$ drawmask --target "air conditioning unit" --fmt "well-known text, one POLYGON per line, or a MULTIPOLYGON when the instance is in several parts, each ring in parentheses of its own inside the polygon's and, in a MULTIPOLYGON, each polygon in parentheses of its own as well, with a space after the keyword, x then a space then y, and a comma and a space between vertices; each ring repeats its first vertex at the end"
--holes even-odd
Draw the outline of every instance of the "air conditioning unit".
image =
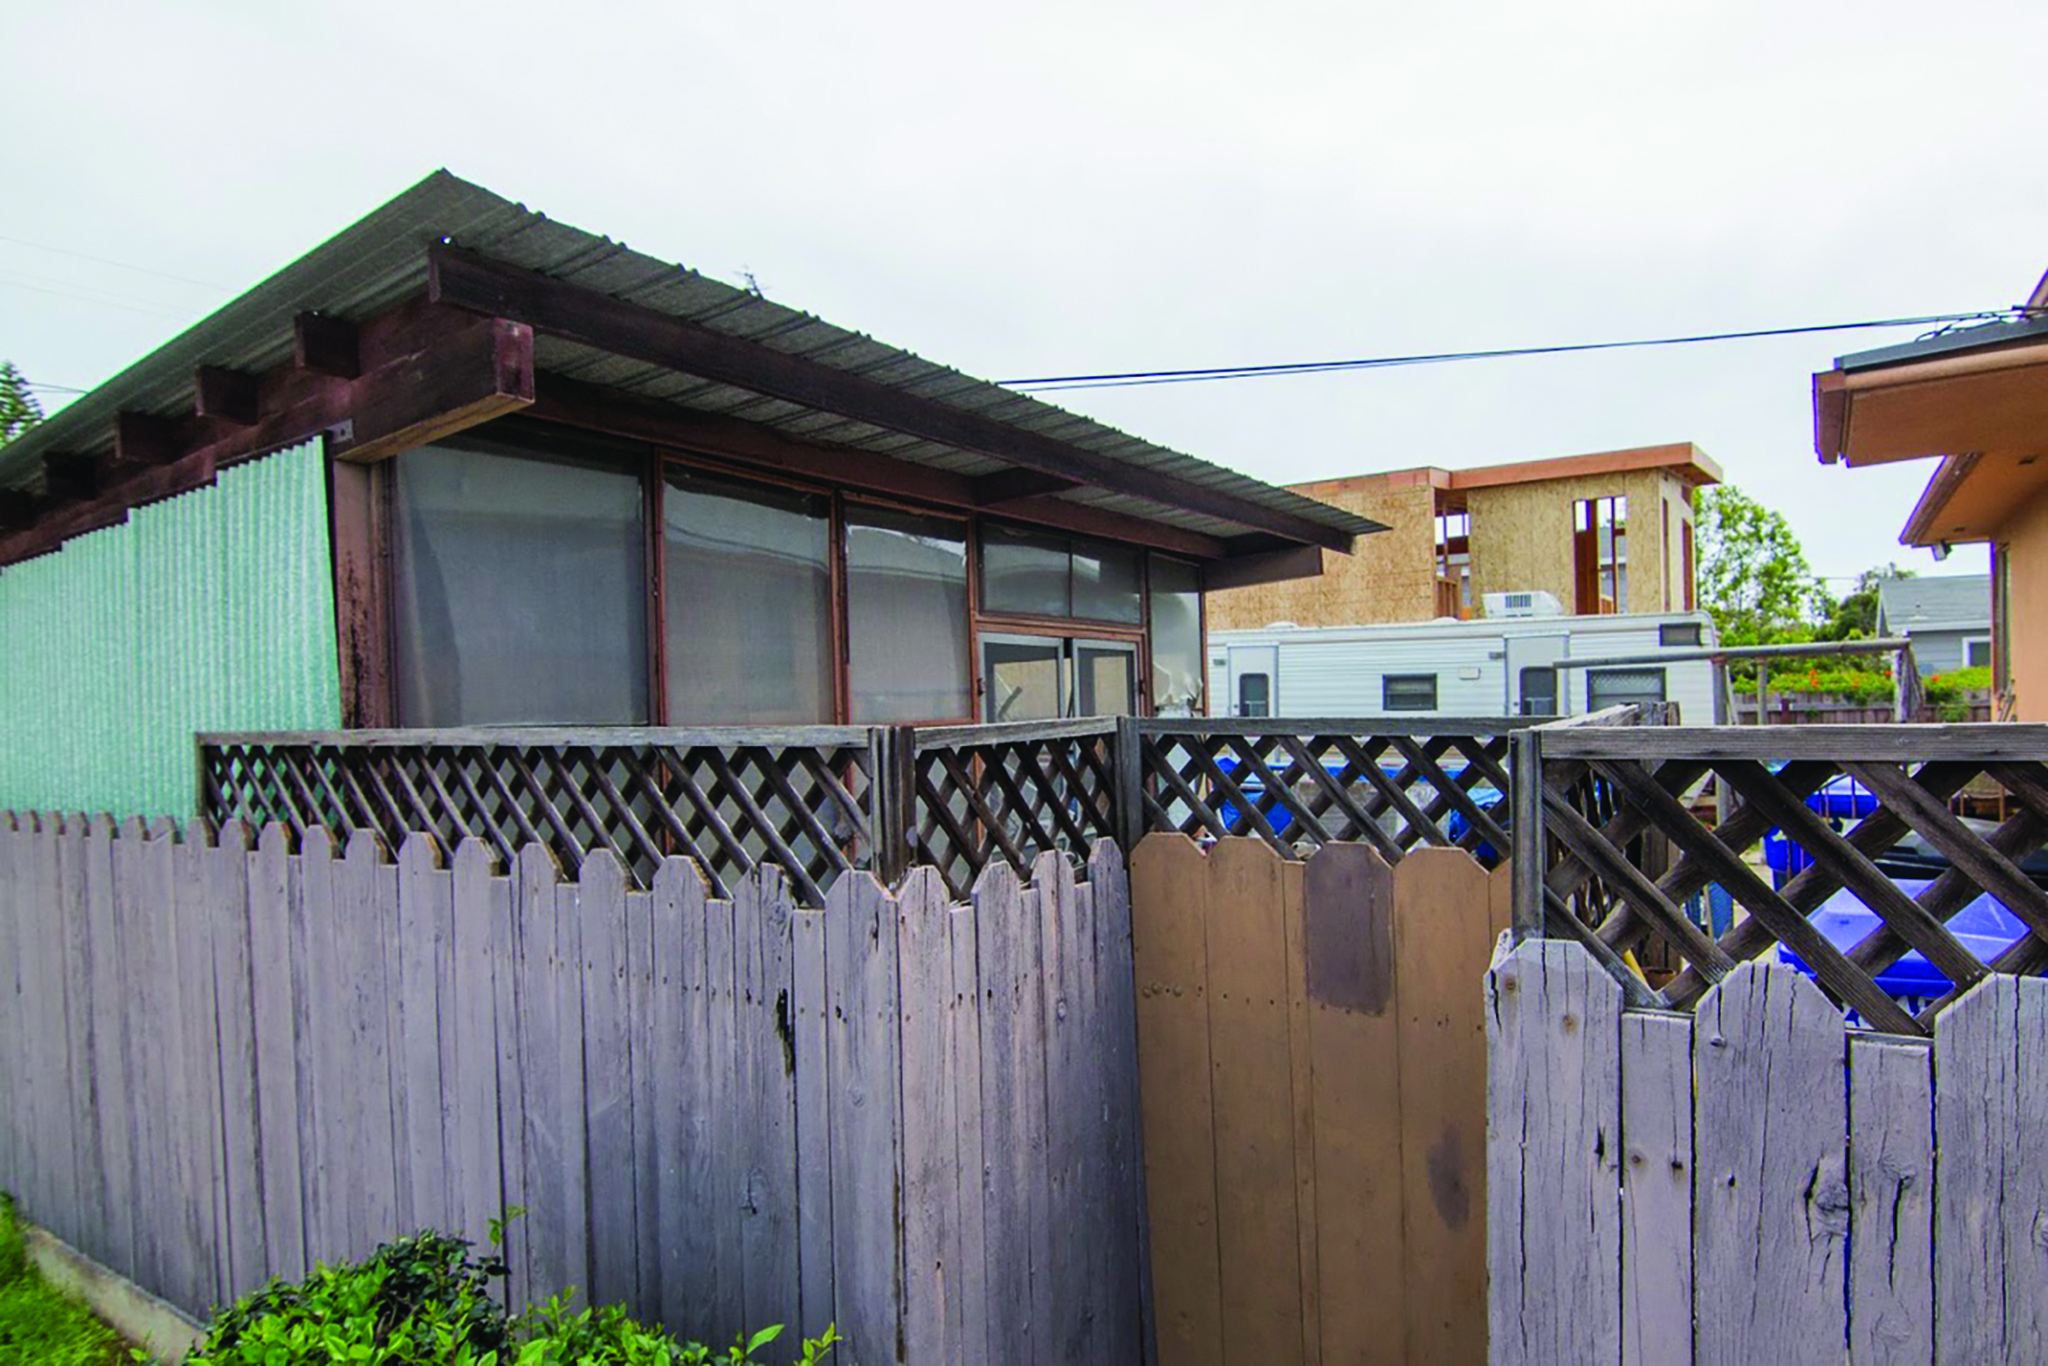
POLYGON ((1555 617, 1563 615, 1563 609, 1556 596, 1546 591, 1527 590, 1523 591, 1489 592, 1483 595, 1485 615, 1490 618, 1514 618, 1555 617))

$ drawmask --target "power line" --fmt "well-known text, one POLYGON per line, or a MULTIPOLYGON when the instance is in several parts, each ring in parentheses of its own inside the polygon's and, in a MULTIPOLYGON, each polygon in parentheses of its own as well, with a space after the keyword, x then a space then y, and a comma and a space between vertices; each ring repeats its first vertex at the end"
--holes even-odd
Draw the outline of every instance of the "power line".
POLYGON ((1051 391, 1202 382, 1301 374, 1313 374, 1478 360, 1672 346, 1910 326, 2005 321, 2034 312, 2022 305, 1995 310, 1621 340, 1257 365, 1047 376, 1001 381, 1005 386, 1025 391, 1051 391))
POLYGON ((0 241, 95 263, 225 293, 232 292, 230 287, 214 283, 61 247, 0 234, 0 241))
POLYGON ((117 301, 113 299, 75 291, 48 287, 17 279, 0 277, 0 285, 72 300, 86 302, 148 316, 171 319, 182 322, 188 320, 188 315, 167 310, 117 301))

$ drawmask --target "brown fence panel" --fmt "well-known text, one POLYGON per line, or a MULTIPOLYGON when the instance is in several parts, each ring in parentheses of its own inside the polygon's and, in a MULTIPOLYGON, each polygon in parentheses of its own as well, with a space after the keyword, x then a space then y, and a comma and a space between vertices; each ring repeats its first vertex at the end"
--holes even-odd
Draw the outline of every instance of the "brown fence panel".
POLYGON ((1141 842, 1130 863, 1145 1149, 1160 1360, 1203 1363, 1475 1362, 1484 1358, 1485 1038, 1478 981, 1508 916, 1509 870, 1486 870, 1459 848, 1418 850, 1393 867, 1362 843, 1329 843, 1301 862, 1285 858, 1262 839, 1224 839, 1207 850, 1181 835, 1153 834, 1141 842))

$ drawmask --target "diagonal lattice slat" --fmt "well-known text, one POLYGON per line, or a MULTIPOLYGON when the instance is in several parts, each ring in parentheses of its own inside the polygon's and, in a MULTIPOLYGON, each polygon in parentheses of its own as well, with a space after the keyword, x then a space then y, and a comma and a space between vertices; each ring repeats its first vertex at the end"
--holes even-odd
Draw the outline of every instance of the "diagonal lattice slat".
POLYGON ((1722 728, 1587 732, 1544 726, 1531 736, 1542 769, 1543 821, 1538 847, 1528 831, 1518 832, 1523 855, 1537 858, 1546 932, 1597 942, 1612 970, 1633 976, 1619 954, 1662 945, 1678 959, 1674 970, 1633 982, 1666 1005, 1687 1009, 1735 963, 1782 951, 1804 966, 1830 996, 1876 1030, 1925 1035, 1940 1008, 1991 973, 2048 971, 2048 729, 2004 726, 1894 727, 1813 727, 1796 740, 1722 728), (1715 939, 1700 921, 1700 896, 1717 891, 1739 908, 1739 918, 1715 939), (1875 925, 1848 938, 1838 927, 1860 922, 1875 925), (1920 966, 1895 971, 1910 953, 1920 966), (1709 815, 1705 782, 1716 790, 1709 815))

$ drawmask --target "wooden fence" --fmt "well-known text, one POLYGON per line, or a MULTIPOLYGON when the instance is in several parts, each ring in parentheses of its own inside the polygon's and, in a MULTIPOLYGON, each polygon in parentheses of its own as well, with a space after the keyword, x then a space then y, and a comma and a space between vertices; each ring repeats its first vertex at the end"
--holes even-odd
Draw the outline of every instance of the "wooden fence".
POLYGON ((232 821, 325 830, 337 845, 366 830, 395 846, 411 830, 430 832, 448 849, 474 837, 509 862, 522 844, 544 843, 572 876, 588 853, 608 851, 642 887, 667 857, 692 857, 721 896, 758 865, 781 867, 803 906, 819 907, 836 878, 865 869, 891 885, 917 864, 935 868, 953 896, 964 899, 981 871, 1000 861, 1022 872, 1044 851, 1079 853, 1106 836, 1128 848, 1148 830, 1177 830, 1197 837, 1258 836, 1287 853, 1335 840, 1366 841, 1392 860, 1413 847, 1463 847, 1491 865, 1509 846, 1507 735, 1540 719, 1393 717, 1272 721, 1100 718, 979 726, 909 727, 467 729, 200 735, 201 815, 217 826, 232 821))
POLYGON ((1281 857, 1266 840, 1227 837, 1206 850, 1180 834, 1151 834, 1130 859, 1140 1065, 1159 1360, 1169 1363, 1288 1366, 1293 1363, 1477 1363, 1485 1357, 1485 1035, 1478 986, 1509 911, 1509 868, 1488 871, 1461 848, 1418 849, 1390 867, 1371 844, 1332 841, 1301 861, 1281 857))
POLYGON ((1724 975, 1690 1015, 1625 1009, 1621 987, 1577 944, 1532 939, 1503 957, 1488 976, 1490 1333, 1495 1363, 2037 1363, 2048 1358, 2048 1166, 2048 981, 2001 976, 1983 981, 1937 1016, 1930 1041, 1848 1030, 1838 1009, 1800 973, 1779 964, 1747 963, 1724 975))
POLYGON ((34 1221, 189 1312, 429 1224, 481 1240, 491 1216, 525 1205, 508 1241, 515 1303, 571 1286, 711 1341, 775 1321, 847 1334, 835 1362, 1133 1362, 1141 1356, 1141 1223, 1128 896, 1116 847, 1096 845, 1083 882, 1059 854, 1037 859, 1030 886, 999 862, 955 905, 931 870, 913 872, 894 896, 866 875, 838 879, 819 913, 796 909, 788 880, 772 866, 751 871, 718 900, 690 862, 666 858, 642 892, 607 851, 592 851, 567 881, 543 845, 524 844, 504 871, 481 840, 465 841, 444 863, 433 839, 411 836, 391 862, 368 830, 335 851, 319 824, 222 832, 0 816, 0 1178, 34 1221))
POLYGON ((1516 921, 1521 932, 1573 938, 1604 964, 1635 1006, 1691 1009, 1739 964, 1783 948, 1809 967, 1829 996, 1877 1029, 1925 1038, 1938 1011, 1993 973, 2034 974, 2048 967, 2048 893, 2025 866, 2048 842, 2048 725, 2010 724, 1769 728, 1552 725, 1519 732, 1517 854, 1516 921), (1917 1010, 1902 1005, 1880 980, 1888 968, 1916 951, 1950 986, 1917 1010), (1856 943, 1837 945, 1811 917, 1845 888, 1873 920, 1856 943), (1686 904, 1717 886, 1744 914, 1717 936, 1686 904), (1666 980, 1646 982, 1623 958, 1653 943, 1669 951, 1677 971, 1666 980), (1685 799, 1710 775, 1730 800, 1718 819, 1708 822, 1685 799), (1949 922, 1988 895, 2002 912, 1959 932, 1949 922), (1967 818, 1955 809, 1966 790, 1998 819, 1967 818), (1575 799, 1590 781, 1605 794, 1598 811, 1575 799), (1645 856, 1669 848, 1679 857, 1651 867, 1645 856), (1782 880, 1759 864, 1781 859, 1782 880))

